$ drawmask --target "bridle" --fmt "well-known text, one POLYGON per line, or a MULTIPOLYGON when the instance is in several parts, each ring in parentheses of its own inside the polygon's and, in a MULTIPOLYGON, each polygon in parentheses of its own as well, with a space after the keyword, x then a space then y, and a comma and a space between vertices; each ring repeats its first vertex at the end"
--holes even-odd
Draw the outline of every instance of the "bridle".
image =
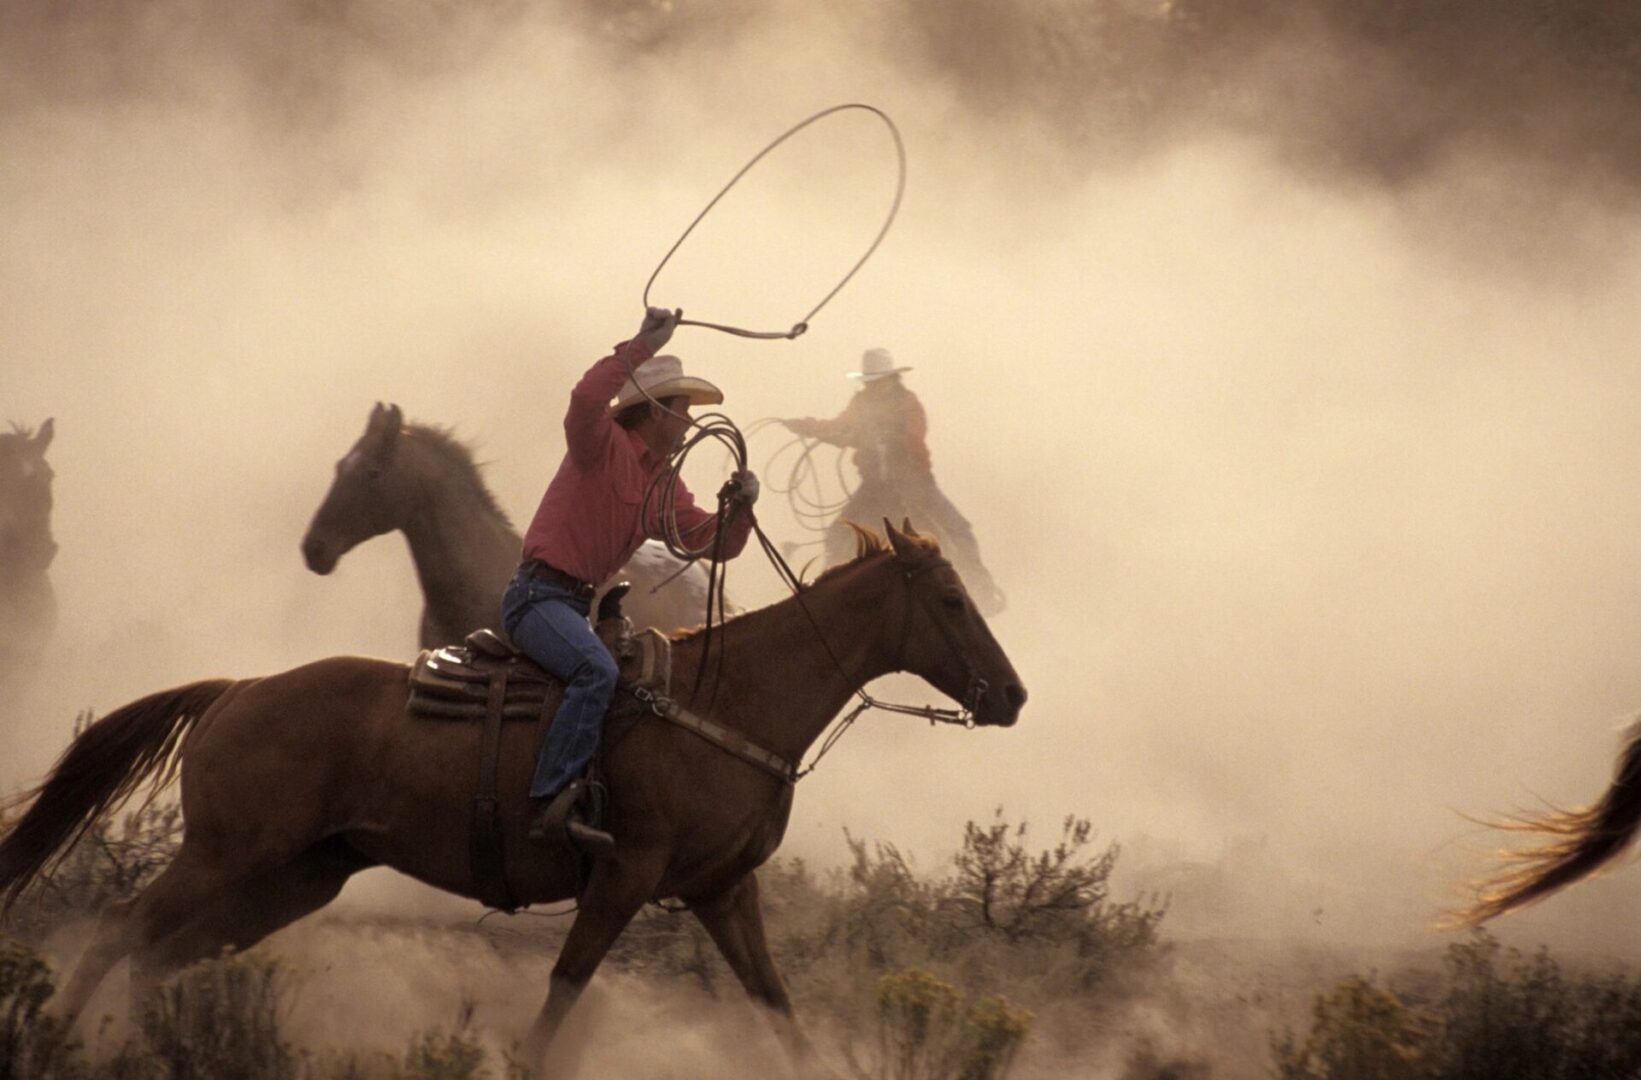
POLYGON ((931 706, 909 707, 877 702, 875 706, 888 711, 927 716, 931 722, 957 723, 970 728, 975 727, 974 714, 990 687, 988 681, 981 676, 966 650, 947 624, 933 609, 929 600, 913 584, 914 578, 929 570, 952 567, 950 561, 944 558, 935 558, 922 565, 901 572, 900 577, 906 586, 907 600, 894 667, 896 671, 905 671, 905 654, 910 637, 916 606, 921 605, 931 622, 940 633, 948 648, 968 674, 968 683, 959 709, 938 709, 931 706))
MULTIPOLYGON (((925 718, 932 724, 945 723, 971 728, 975 726, 974 714, 990 687, 945 622, 930 608, 929 601, 914 587, 914 579, 926 571, 952 566, 946 558, 934 558, 923 564, 903 571, 898 575, 905 586, 907 595, 894 670, 904 670, 905 655, 917 606, 921 605, 970 677, 959 709, 906 705, 880 700, 867 693, 863 685, 854 689, 858 704, 832 724, 811 761, 794 772, 794 782, 814 771, 820 761, 859 717, 870 709, 925 718)), ((849 676, 807 607, 802 592, 796 592, 795 596, 835 668, 848 682, 849 676)), ((769 552, 774 559, 778 553, 769 552)))

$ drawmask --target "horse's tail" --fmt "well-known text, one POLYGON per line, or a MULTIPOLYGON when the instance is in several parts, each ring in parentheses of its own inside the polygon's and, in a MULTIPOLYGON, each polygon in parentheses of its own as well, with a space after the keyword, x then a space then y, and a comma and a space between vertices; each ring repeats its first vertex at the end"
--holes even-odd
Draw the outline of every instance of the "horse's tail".
POLYGON ((1508 868, 1479 887, 1475 903, 1454 915, 1454 923, 1473 926, 1531 903, 1601 870, 1631 844, 1641 823, 1641 719, 1628 728, 1610 786, 1599 801, 1582 809, 1519 816, 1493 824, 1497 827, 1552 838, 1549 842, 1507 855, 1508 868))
POLYGON ((27 811, 0 838, 0 915, 4 914, 50 862, 82 836, 104 812, 124 801, 147 777, 154 775, 153 791, 159 791, 175 777, 180 739, 199 717, 235 682, 218 678, 156 693, 125 706, 94 722, 75 738, 43 783, 8 800, 0 810, 10 810, 27 804, 27 811))

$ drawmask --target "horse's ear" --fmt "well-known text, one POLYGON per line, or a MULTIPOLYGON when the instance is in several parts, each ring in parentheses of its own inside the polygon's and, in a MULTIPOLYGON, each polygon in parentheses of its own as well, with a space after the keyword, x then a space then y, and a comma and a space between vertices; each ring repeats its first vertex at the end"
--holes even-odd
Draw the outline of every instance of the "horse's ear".
POLYGON ((913 526, 909 516, 903 518, 902 531, 904 535, 910 538, 919 538, 921 534, 918 533, 913 526))
POLYGON ((398 406, 377 402, 371 414, 361 448, 375 457, 382 465, 390 461, 396 450, 403 423, 402 413, 398 406))
POLYGON ((912 553, 913 545, 907 536, 898 531, 886 516, 883 520, 886 535, 892 548, 897 556, 906 556, 912 553))
POLYGON ((33 442, 38 452, 44 453, 54 437, 54 418, 47 418, 43 423, 34 437, 33 442))
POLYGON ((397 405, 386 405, 377 401, 367 424, 367 434, 375 435, 390 439, 398 435, 403 427, 403 413, 397 405))

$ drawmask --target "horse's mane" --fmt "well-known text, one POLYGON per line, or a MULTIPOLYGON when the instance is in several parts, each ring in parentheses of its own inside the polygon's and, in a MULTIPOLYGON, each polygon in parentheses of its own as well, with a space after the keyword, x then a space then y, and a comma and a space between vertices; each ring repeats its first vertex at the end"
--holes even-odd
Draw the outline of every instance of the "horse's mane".
POLYGON ((485 507, 496 515, 510 528, 514 527, 510 518, 483 480, 481 466, 474 458, 474 450, 470 444, 456 436, 452 427, 416 422, 405 424, 404 433, 413 437, 430 451, 438 462, 449 471, 458 474, 460 480, 470 488, 485 507))
POLYGON ((883 534, 852 521, 844 520, 842 523, 855 533, 856 545, 855 557, 848 562, 839 564, 824 571, 811 583, 799 583, 805 587, 810 587, 848 570, 857 563, 874 554, 893 550, 883 534))
MULTIPOLYGON (((852 559, 827 569, 812 582, 799 582, 800 592, 809 590, 829 580, 847 573, 878 555, 893 554, 893 548, 884 535, 846 519, 844 524, 854 532, 856 539, 856 553, 852 559)), ((768 606, 732 616, 714 627, 714 632, 769 610, 768 606)), ((938 543, 931 538, 911 537, 909 542, 931 555, 939 555, 938 543)), ((676 644, 690 640, 704 633, 704 626, 673 633, 670 638, 676 644)))

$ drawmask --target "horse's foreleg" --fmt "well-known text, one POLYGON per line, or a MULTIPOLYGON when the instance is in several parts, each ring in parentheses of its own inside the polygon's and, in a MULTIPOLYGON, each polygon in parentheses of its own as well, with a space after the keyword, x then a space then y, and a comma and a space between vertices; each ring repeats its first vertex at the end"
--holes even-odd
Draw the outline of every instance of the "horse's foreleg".
MULTIPOLYGON (((619 857, 598 862, 579 901, 579 909, 552 972, 548 997, 522 1049, 526 1067, 542 1067, 551 1044, 587 984, 613 944, 650 896, 662 873, 660 864, 619 857)), ((573 1062, 561 1061, 558 1065, 564 1076, 574 1074, 573 1062)))
POLYGON ((756 874, 749 873, 734 886, 712 899, 691 903, 691 909, 707 931, 751 998, 771 1011, 777 1032, 794 1058, 801 1062, 811 1057, 811 1046, 797 1025, 789 996, 768 948, 761 912, 756 874))

